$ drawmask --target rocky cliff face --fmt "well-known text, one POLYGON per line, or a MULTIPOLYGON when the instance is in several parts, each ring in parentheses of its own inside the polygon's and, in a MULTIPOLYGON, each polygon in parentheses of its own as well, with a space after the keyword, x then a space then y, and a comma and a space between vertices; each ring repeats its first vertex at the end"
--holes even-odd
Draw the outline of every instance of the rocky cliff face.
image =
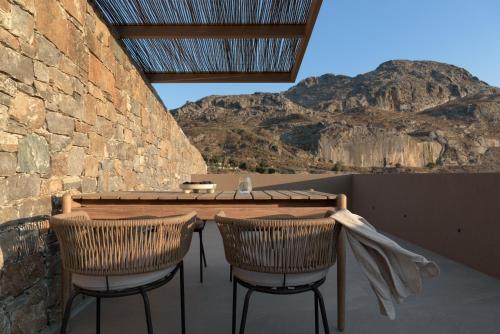
POLYGON ((499 170, 500 164, 500 89, 488 85, 461 68, 437 62, 397 60, 383 63, 374 71, 354 77, 326 74, 322 76, 305 79, 285 92, 271 94, 261 93, 233 96, 210 96, 172 111, 175 117, 188 135, 208 160, 219 161, 231 159, 231 164, 264 165, 290 169, 328 169, 340 165, 349 168, 407 167, 415 169, 434 166, 444 169, 499 170))

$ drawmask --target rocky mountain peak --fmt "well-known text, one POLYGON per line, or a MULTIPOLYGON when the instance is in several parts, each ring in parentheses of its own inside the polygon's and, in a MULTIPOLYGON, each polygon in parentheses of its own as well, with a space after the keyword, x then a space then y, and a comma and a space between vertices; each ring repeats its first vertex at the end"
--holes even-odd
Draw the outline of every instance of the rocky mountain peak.
POLYGON ((404 166, 415 168, 438 164, 447 168, 454 166, 471 166, 499 164, 500 150, 500 89, 490 86, 460 67, 432 61, 391 60, 380 64, 375 70, 352 77, 330 74, 305 79, 283 93, 259 93, 229 96, 210 96, 172 111, 178 121, 207 159, 226 157, 252 165, 264 164, 285 168, 308 168, 312 166, 329 169, 339 164, 353 168, 365 168, 391 166, 404 166))

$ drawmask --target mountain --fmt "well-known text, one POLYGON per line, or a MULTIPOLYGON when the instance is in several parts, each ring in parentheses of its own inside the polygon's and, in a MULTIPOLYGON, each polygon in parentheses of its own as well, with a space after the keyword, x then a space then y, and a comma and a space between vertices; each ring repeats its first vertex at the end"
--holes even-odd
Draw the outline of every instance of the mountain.
POLYGON ((500 170, 500 89, 489 85, 460 67, 429 61, 394 60, 383 63, 373 71, 353 77, 329 74, 305 79, 285 92, 222 96, 208 96, 196 102, 189 102, 172 112, 180 125, 209 163, 215 166, 227 164, 251 169, 269 167, 284 171, 309 170, 353 170, 406 169, 421 170, 430 169, 483 171, 500 170))

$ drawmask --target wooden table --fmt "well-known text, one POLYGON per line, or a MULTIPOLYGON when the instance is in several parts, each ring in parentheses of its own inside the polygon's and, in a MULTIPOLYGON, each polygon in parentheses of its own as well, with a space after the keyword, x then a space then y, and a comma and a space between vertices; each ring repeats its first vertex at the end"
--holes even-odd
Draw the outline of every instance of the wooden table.
MULTIPOLYGON (((253 191, 248 194, 241 194, 235 191, 221 191, 210 194, 203 194, 175 192, 120 192, 85 194, 71 196, 66 194, 63 198, 63 212, 68 212, 82 210, 86 211, 92 219, 113 219, 128 218, 136 216, 156 216, 160 217, 175 214, 197 211, 198 217, 203 220, 213 220, 215 215, 222 210, 230 211, 230 216, 254 217, 279 214, 306 215, 324 212, 333 208, 347 208, 347 196, 320 192, 312 190, 308 191, 300 190, 265 190, 263 191, 253 191)), ((338 328, 343 331, 345 320, 345 240, 342 232, 337 245, 337 276, 338 328)), ((62 280, 66 282, 63 291, 63 301, 70 288, 69 276, 62 280)))

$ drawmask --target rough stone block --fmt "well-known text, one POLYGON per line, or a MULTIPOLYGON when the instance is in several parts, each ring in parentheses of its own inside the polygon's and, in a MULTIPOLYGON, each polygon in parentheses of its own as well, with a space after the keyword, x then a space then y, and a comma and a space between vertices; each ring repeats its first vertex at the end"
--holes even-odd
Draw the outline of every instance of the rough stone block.
POLYGON ((17 85, 16 83, 10 76, 0 73, 0 91, 1 91, 11 96, 15 96, 17 92, 17 85))
POLYGON ((42 62, 37 61, 35 62, 34 63, 34 73, 37 80, 48 83, 50 78, 49 73, 49 67, 43 64, 42 62))
POLYGON ((18 171, 27 173, 36 172, 44 175, 50 173, 50 160, 48 143, 44 138, 34 134, 30 134, 20 140, 17 157, 18 161, 18 171))
MULTIPOLYGON (((3 207, 0 211, 0 225, 3 223, 19 218, 18 212, 16 208, 14 207, 3 207)), ((0 255, 0 269, 2 266, 2 258, 0 255)), ((0 181, 0 186, 5 185, 5 180, 4 182, 0 181)), ((0 195, 0 204, 2 201, 2 195, 0 195)), ((1 245, 1 241, 0 239, 0 243, 1 245)))
POLYGON ((43 259, 40 254, 34 254, 21 259, 23 260, 10 263, 6 263, 3 269, 3 273, 0 279, 0 290, 3 295, 9 295, 14 297, 19 295, 31 287, 42 278, 43 272, 43 259))
POLYGON ((50 197, 44 197, 40 198, 34 198, 26 199, 20 202, 17 208, 20 218, 26 218, 39 216, 44 215, 50 215, 52 206, 50 197))
POLYGON ((16 155, 11 153, 5 152, 0 152, 0 176, 7 176, 14 175, 16 172, 17 160, 16 155))
POLYGON ((77 190, 81 190, 82 183, 80 177, 74 176, 69 176, 71 177, 67 177, 63 178, 63 190, 66 191, 74 189, 77 190))
POLYGON ((65 150, 71 143, 71 138, 67 136, 54 134, 50 134, 48 137, 49 143, 50 152, 57 152, 65 150))
POLYGON ((47 317, 46 310, 47 306, 45 301, 46 299, 47 291, 43 284, 39 284, 22 297, 15 300, 14 303, 15 307, 11 306, 13 309, 11 312, 12 333, 37 333, 47 326, 47 317))
POLYGON ((47 122, 47 126, 49 131, 57 134, 67 135, 71 136, 73 134, 75 126, 72 118, 65 116, 55 112, 48 112, 46 116, 47 122))
POLYGON ((84 168, 84 175, 90 177, 96 177, 98 176, 99 162, 97 159, 92 156, 87 156, 85 157, 84 168))
POLYGON ((63 11, 58 1, 35 1, 36 8, 35 25, 36 29, 56 45, 58 49, 67 54, 69 48, 72 47, 72 41, 69 32, 70 28, 63 11))
POLYGON ((97 157, 105 157, 106 153, 106 140, 101 136, 93 132, 89 132, 90 150, 90 154, 91 154, 97 157))
POLYGON ((63 7, 80 23, 84 23, 84 16, 87 3, 83 0, 62 0, 63 7))
POLYGON ((0 0, 0 10, 4 12, 10 12, 11 8, 11 6, 8 0, 0 0))
POLYGON ((37 34, 35 37, 37 48, 37 53, 36 58, 46 65, 51 66, 55 66, 59 63, 62 56, 62 53, 58 50, 54 44, 41 35, 37 34))
POLYGON ((92 126, 83 122, 79 121, 75 121, 75 131, 78 132, 86 134, 92 129, 92 126))
POLYGON ((110 138, 112 137, 114 132, 113 127, 113 123, 106 119, 106 118, 98 116, 97 119, 95 126, 95 131, 102 136, 106 138, 110 138))
POLYGON ((96 178, 94 178, 84 177, 82 181, 82 192, 84 193, 88 193, 95 192, 97 188, 97 182, 96 178))
POLYGON ((9 111, 11 117, 20 123, 26 125, 32 129, 37 129, 43 126, 45 119, 45 109, 43 100, 28 95, 20 91, 18 92, 12 101, 9 111))
POLYGON ((62 153, 53 154, 51 158, 51 166, 52 176, 64 176, 69 174, 68 159, 67 153, 65 152, 60 152, 62 153))
POLYGON ((49 73, 50 82, 56 87, 66 94, 72 94, 73 92, 73 78, 66 74, 62 72, 58 69, 54 67, 51 67, 48 69, 49 73))
POLYGON ((113 75, 104 65, 98 58, 91 54, 89 58, 89 80, 93 82, 97 86, 108 93, 113 95, 116 94, 115 89, 115 79, 113 75))
POLYGON ((82 175, 84 167, 85 152, 84 148, 80 147, 74 147, 67 153, 68 155, 68 165, 69 175, 74 176, 78 176, 82 175))
POLYGON ((40 193, 40 177, 37 175, 18 174, 6 178, 6 184, 4 189, 6 189, 7 201, 16 200, 29 197, 37 197, 40 193))
POLYGON ((64 114, 72 116, 80 120, 82 117, 84 106, 83 99, 79 96, 74 97, 74 96, 67 95, 63 94, 59 94, 56 98, 58 105, 59 110, 64 114))
POLYGON ((20 48, 20 43, 17 37, 12 34, 8 31, 7 30, 0 27, 0 40, 1 40, 12 49, 17 50, 20 48))
POLYGON ((0 72, 4 72, 9 74, 20 81, 30 85, 33 83, 34 77, 34 67, 33 62, 29 57, 24 56, 19 53, 0 44, 0 59, 3 59, 0 62, 0 72))
POLYGON ((43 179, 41 183, 41 195, 51 195, 59 192, 63 190, 62 182, 59 178, 55 177, 48 179, 43 179))
POLYGON ((94 125, 96 123, 97 117, 98 100, 90 94, 85 95, 85 107, 83 113, 82 120, 87 123, 90 124, 94 125))
POLYGON ((83 133, 75 132, 73 138, 73 145, 78 146, 85 147, 89 147, 89 140, 88 135, 83 133))
POLYGON ((11 12, 12 18, 12 27, 11 32, 15 35, 30 43, 33 41, 34 35, 34 21, 33 16, 26 11, 20 7, 14 5, 11 12))

